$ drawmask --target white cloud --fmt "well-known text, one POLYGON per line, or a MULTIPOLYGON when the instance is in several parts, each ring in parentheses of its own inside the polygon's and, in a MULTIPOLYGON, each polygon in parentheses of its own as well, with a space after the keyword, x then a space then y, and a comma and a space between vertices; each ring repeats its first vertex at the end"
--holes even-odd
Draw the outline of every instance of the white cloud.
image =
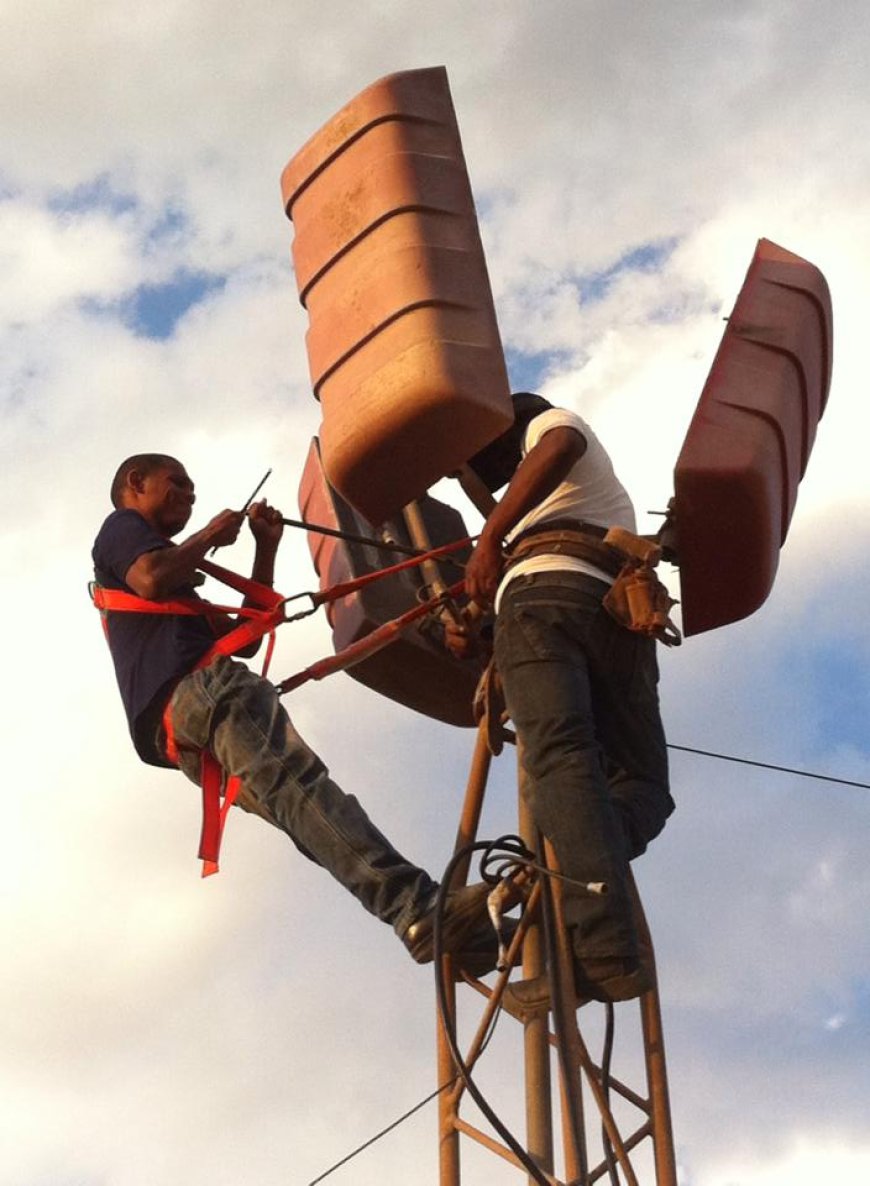
MULTIPOLYGON (((92 12, 42 0, 4 13, 0 317, 4 525, 0 559, 7 597, 7 801, 0 841, 4 952, 3 1184, 307 1182, 434 1086, 431 979, 345 893, 255 818, 232 819, 221 877, 199 882, 197 792, 179 776, 138 766, 129 745, 98 623, 85 595, 89 550, 116 463, 141 447, 177 452, 199 485, 195 525, 245 497, 269 464, 275 471, 265 493, 292 516, 301 464, 320 412, 312 397, 277 179, 286 160, 327 117, 363 86, 394 69, 447 63, 507 345, 552 359, 546 392, 591 418, 642 512, 664 506, 681 439, 758 236, 767 236, 819 263, 831 284, 835 311, 835 381, 771 600, 753 619, 662 656, 664 707, 673 742, 870 781, 865 734, 868 644, 861 582, 868 509, 863 308, 868 284, 867 12, 849 0, 827 6, 822 37, 815 6, 517 2, 472 10, 451 1, 427 12, 385 0, 358 11, 342 3, 108 5, 92 12), (119 319, 118 300, 182 272, 206 272, 226 282, 186 312, 166 341, 146 340, 119 319), (644 270, 633 251, 665 244, 660 265, 644 270), (835 685, 843 720, 829 717, 835 685)), ((673 752, 677 815, 637 870, 659 950, 675 1123, 684 1186, 762 1186, 866 1177, 867 952, 866 793, 673 752)), ((473 738, 415 718, 341 676, 294 694, 288 705, 303 733, 402 848, 440 873, 452 845, 473 738)), ((433 1106, 334 1177, 363 1184, 437 1179, 433 1106)), ((283 631, 274 669, 284 675, 329 650, 321 617, 283 631)), ((482 834, 515 828, 512 757, 494 763, 482 834)), ((302 539, 292 540, 280 560, 278 585, 290 593, 315 583, 302 539)), ((468 1154, 468 1185, 514 1180, 482 1155, 468 1154)), ((243 567, 251 552, 243 543, 224 559, 243 567)))
POLYGON ((0 260, 0 316, 7 323, 19 324, 48 317, 70 302, 116 296, 134 283, 138 274, 127 228, 122 220, 102 214, 57 217, 44 208, 16 201, 0 202, 0 240, 3 244, 0 260))
POLYGON ((805 1142, 797 1142, 787 1153, 760 1166, 752 1160, 734 1160, 711 1178, 705 1179, 712 1186, 812 1186, 821 1181, 860 1181, 870 1170, 870 1151, 845 1149, 837 1141, 814 1149, 805 1142))

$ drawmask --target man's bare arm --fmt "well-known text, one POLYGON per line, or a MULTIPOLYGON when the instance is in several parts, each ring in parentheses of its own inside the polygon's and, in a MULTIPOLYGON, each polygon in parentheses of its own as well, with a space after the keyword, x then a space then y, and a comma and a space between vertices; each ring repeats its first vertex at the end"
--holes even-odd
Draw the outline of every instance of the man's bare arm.
POLYGON ((198 566, 212 547, 232 544, 236 539, 245 517, 245 512, 223 510, 203 528, 179 544, 153 550, 140 555, 128 569, 123 579, 138 596, 151 600, 163 600, 181 586, 192 582, 198 566))
POLYGON ((466 567, 466 591, 471 598, 483 606, 493 602, 502 570, 501 543, 510 530, 561 483, 587 449, 587 439, 576 429, 564 425, 550 429, 530 451, 515 472, 503 496, 487 518, 476 547, 466 567))
POLYGON ((255 540, 255 554, 251 576, 253 580, 266 585, 272 585, 274 580, 274 564, 277 551, 283 533, 284 523, 281 511, 269 505, 264 499, 251 505, 247 512, 250 530, 255 540))

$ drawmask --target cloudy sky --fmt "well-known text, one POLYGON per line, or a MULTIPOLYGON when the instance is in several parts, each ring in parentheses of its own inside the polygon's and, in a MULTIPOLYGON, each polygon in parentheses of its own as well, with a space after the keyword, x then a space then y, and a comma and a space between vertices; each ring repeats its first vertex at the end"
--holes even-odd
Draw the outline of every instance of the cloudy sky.
MULTIPOLYGON (((536 386, 593 421, 642 514, 666 505, 675 457, 757 238, 765 236, 817 263, 829 279, 836 314, 834 383, 771 599, 753 618, 662 655, 662 702, 671 742, 870 783, 870 647, 866 623, 868 516, 865 308, 870 281, 870 101, 866 79, 870 14, 858 0, 643 4, 620 0, 514 0, 490 5, 202 0, 2 3, 0 197, 3 572, 6 607, 5 806, 0 836, 3 971, 0 975, 0 1186, 304 1186, 434 1088, 433 987, 389 933, 259 819, 233 818, 219 878, 198 879, 198 795, 179 775, 140 766, 128 742, 106 650, 86 594, 91 541, 108 507, 108 479, 123 456, 152 448, 181 456, 199 485, 194 527, 243 498, 271 464, 270 499, 294 515, 300 466, 320 419, 311 392, 278 179, 285 162, 330 115, 374 79, 397 70, 444 64, 449 70, 514 387, 536 386)), ((673 752, 676 816, 636 871, 658 950, 681 1186, 791 1186, 870 1179, 869 791, 673 752)), ((402 849, 438 874, 450 855, 473 737, 421 718, 336 675, 287 702, 299 729, 402 849)), ((437 1181, 436 1118, 432 1104, 328 1180, 365 1186, 437 1181)), ((519 1056, 508 1029, 483 1078, 494 1103, 519 1125, 519 1056)), ((284 631, 274 663, 282 675, 330 650, 328 628, 319 619, 284 631)), ((507 756, 492 771, 483 835, 514 829, 516 781, 507 756)), ((291 593, 314 583, 303 540, 290 539, 279 560, 278 586, 291 593)), ((500 1162, 468 1152, 462 1182, 475 1186, 517 1182, 521 1176, 500 1162)), ((251 557, 243 541, 225 559, 241 569, 251 557)))

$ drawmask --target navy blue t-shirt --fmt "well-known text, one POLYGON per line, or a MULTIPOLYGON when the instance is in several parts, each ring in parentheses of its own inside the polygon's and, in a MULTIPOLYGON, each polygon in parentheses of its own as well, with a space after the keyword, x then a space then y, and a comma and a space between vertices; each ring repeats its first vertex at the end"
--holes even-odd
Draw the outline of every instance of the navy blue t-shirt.
MULTIPOLYGON (((170 766, 157 745, 157 731, 168 694, 178 678, 189 672, 214 641, 214 636, 205 619, 197 616, 163 615, 109 611, 108 616, 108 635, 111 654, 134 745, 142 760, 153 765, 170 766)), ((151 527, 137 511, 123 508, 110 514, 101 527, 92 551, 96 583, 107 588, 134 592, 124 581, 127 572, 136 559, 144 553, 174 545, 151 527)), ((184 585, 173 591, 173 596, 198 597, 192 585, 184 585)))

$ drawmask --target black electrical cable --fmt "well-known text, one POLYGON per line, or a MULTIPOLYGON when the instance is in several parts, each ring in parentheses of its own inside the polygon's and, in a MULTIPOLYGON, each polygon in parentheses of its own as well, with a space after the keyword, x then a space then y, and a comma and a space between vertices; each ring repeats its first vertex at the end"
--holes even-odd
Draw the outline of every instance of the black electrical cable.
MULTIPOLYGON (((467 846, 456 854, 448 866, 438 892, 433 938, 438 1004, 453 1058, 458 1070, 456 1075, 429 1094, 410 1109, 307 1184, 316 1186, 394 1129, 462 1078, 475 1101, 528 1171, 541 1186, 551 1186, 548 1181, 528 1158, 528 1154, 492 1111, 474 1083, 457 1047, 455 1034, 447 1019, 445 982, 441 970, 442 965, 441 934, 447 887, 459 862, 475 851, 484 852, 480 864, 481 878, 494 886, 504 875, 507 869, 530 868, 550 878, 559 876, 535 858, 518 835, 505 835, 494 841, 479 842, 467 846), (491 867, 497 862, 495 873, 491 867)), ((486 1048, 494 1033, 497 1015, 482 1043, 480 1054, 486 1048)))
POLYGON ((535 857, 518 835, 506 834, 491 842, 481 842, 482 854, 479 863, 479 867, 482 880, 493 886, 503 879, 508 872, 521 868, 539 868, 535 857))
MULTIPOLYGON (((408 1119, 443 1092, 453 1086, 461 1076, 457 1074, 426 1096, 406 1112, 338 1161, 316 1178, 309 1182, 307 1186, 315 1186, 368 1148, 408 1119)), ((495 1018, 481 1045, 481 1054, 485 1050, 493 1035, 497 1018, 495 1018)))
POLYGON ((759 768, 847 786, 870 790, 870 783, 845 779, 813 772, 734 756, 671 743, 667 743, 667 748, 678 751, 759 768))
POLYGON ((436 1089, 399 1117, 311 1181, 307 1186, 316 1186, 338 1169, 350 1161, 409 1118, 444 1091, 451 1087, 460 1076, 456 1075, 436 1089))
MULTIPOLYGON (((447 1004, 447 993, 442 964, 442 949, 441 934, 447 893, 457 866, 474 852, 483 851, 491 852, 500 842, 472 842, 456 852, 447 867, 438 894, 433 935, 434 954, 438 1005, 446 1039, 459 1074, 472 1098, 493 1127, 502 1138, 534 1181, 541 1186, 550 1186, 548 1180, 530 1158, 529 1154, 492 1109, 472 1078, 471 1073, 461 1054, 447 1004)), ((512 842, 517 838, 509 837, 512 842)))
MULTIPOLYGON (((547 878, 584 888, 588 888, 588 883, 578 881, 549 868, 528 849, 520 837, 508 834, 493 842, 483 842, 478 846, 485 848, 484 854, 480 861, 480 871, 482 879, 488 883, 494 885, 511 871, 522 869, 536 872, 547 878)), ((599 892, 606 892, 605 887, 599 892)))
MULTIPOLYGON (((440 913, 436 913, 435 945, 436 949, 436 985, 438 989, 438 1003, 455 1062, 461 1069, 459 1074, 427 1096, 407 1112, 371 1138, 311 1182, 308 1186, 316 1186, 332 1173, 399 1125, 453 1084, 462 1076, 471 1095, 537 1181, 549 1186, 535 1167, 525 1159, 525 1152, 489 1110, 479 1093, 455 1046, 455 1039, 446 1020, 443 978, 440 974, 440 927, 443 916, 443 900, 439 891, 440 913)), ((483 851, 485 855, 481 859, 481 873, 484 880, 494 885, 507 869, 521 866, 555 879, 571 880, 542 865, 517 836, 505 836, 494 842, 486 842, 468 846, 448 866, 451 873, 460 859, 473 851, 483 851), (494 872, 489 867, 499 861, 494 872)), ((749 759, 669 742, 666 746, 671 750, 860 789, 870 790, 870 783, 846 779, 791 767, 749 759)), ((608 1007, 604 1054, 602 1061, 602 1078, 605 1087, 610 1074, 604 1070, 609 1066, 612 1049, 612 1007, 608 1007)), ((605 1157, 611 1179, 615 1168, 612 1149, 605 1140, 605 1157)))
MULTIPOLYGON (((493 885, 500 876, 491 872, 490 867, 496 861, 501 862, 500 873, 507 867, 514 868, 518 865, 536 870, 544 876, 544 895, 546 904, 550 880, 557 875, 533 854, 518 836, 506 835, 492 842, 477 842, 467 845, 456 853, 448 865, 439 888, 433 932, 433 941, 438 1005, 446 1039, 459 1074, 478 1107, 533 1179, 542 1186, 548 1186, 551 1180, 534 1163, 525 1149, 495 1113, 477 1086, 460 1052, 447 1006, 447 990, 442 965, 442 945, 441 936, 446 899, 455 869, 474 852, 483 852, 480 867, 482 879, 493 885)), ((555 966, 555 917, 551 901, 549 911, 545 903, 545 931, 549 928, 548 948, 551 967, 555 966)), ((557 1028, 558 1047, 565 1074, 569 1073, 564 1034, 559 1033, 557 1028)), ((561 989, 557 981, 555 988, 557 996, 561 989)))
MULTIPOLYGON (((563 1016, 561 979, 555 972, 558 958, 556 938, 555 909, 550 882, 558 876, 542 861, 536 867, 546 874, 542 889, 542 913, 545 948, 550 975, 550 984, 553 997, 553 1016, 557 1050, 563 1079, 566 1083, 573 1073, 567 1048, 567 1041, 562 1025, 563 1016)), ((605 1101, 609 1107, 611 1081, 610 1077, 615 1029, 615 1017, 613 1004, 605 1001, 605 1031, 600 1072, 601 1085, 605 1101)), ((615 1155, 605 1125, 602 1123, 602 1143, 611 1186, 619 1186, 615 1155)))
MULTIPOLYGON (((614 1007, 612 1003, 606 1003, 606 1019, 601 1068, 601 1082, 605 1102, 609 1109, 611 1092, 611 1079, 610 1072, 612 1061, 615 1025, 614 1007)), ((603 1151, 611 1186, 619 1186, 619 1180, 614 1150, 606 1126, 602 1123, 601 1135, 603 1151)))
MULTIPOLYGON (((452 1087, 460 1077, 458 1073, 450 1079, 430 1093, 400 1116, 333 1165, 310 1182, 307 1186, 316 1186, 337 1170, 410 1118, 444 1091, 452 1087)), ((485 1049, 494 1033, 495 1025, 495 1020, 492 1025, 481 1046, 481 1054, 485 1049)))

